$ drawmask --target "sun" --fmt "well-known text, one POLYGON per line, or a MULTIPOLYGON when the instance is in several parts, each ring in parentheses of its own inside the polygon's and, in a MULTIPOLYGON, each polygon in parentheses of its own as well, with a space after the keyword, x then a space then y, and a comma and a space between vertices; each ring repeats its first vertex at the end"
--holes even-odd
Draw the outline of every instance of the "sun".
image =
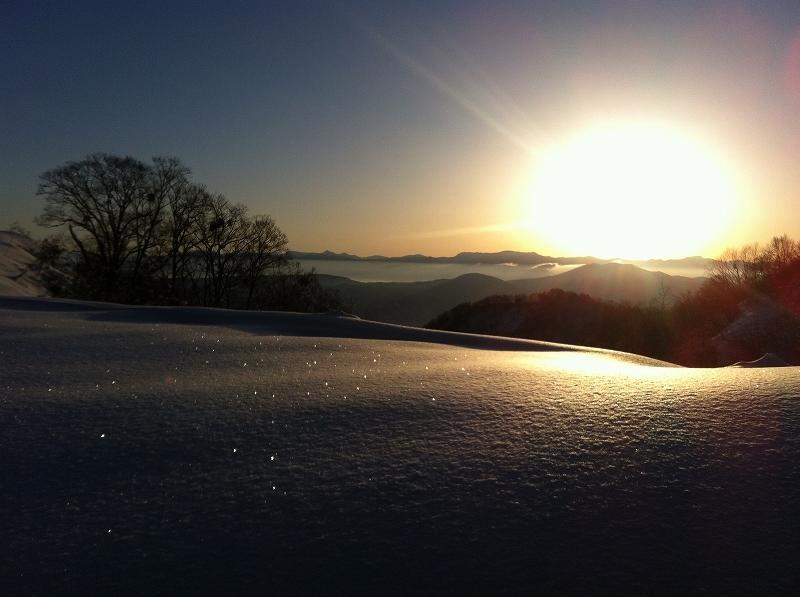
POLYGON ((595 125, 543 150, 535 160, 533 180, 527 195, 528 223, 534 242, 565 254, 634 259, 678 257, 704 253, 716 245, 736 209, 737 195, 732 171, 712 147, 681 129, 651 122, 632 122, 595 125))

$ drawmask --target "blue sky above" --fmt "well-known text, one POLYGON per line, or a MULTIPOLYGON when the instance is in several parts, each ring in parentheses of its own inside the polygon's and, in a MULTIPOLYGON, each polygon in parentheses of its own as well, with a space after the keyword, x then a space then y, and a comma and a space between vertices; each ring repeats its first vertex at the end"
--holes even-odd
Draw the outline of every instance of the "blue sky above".
MULTIPOLYGON (((28 226, 43 204, 34 194, 40 172, 97 151, 137 156, 176 155, 194 170, 195 179, 260 213, 271 213, 288 234, 293 248, 346 250, 360 253, 449 252, 456 250, 544 249, 535 240, 489 233, 435 236, 436 225, 447 219, 450 228, 463 230, 512 221, 537 146, 587 120, 641 113, 689 124, 736 154, 737 163, 749 172, 765 210, 800 215, 793 206, 799 181, 792 167, 800 136, 800 104, 792 94, 787 56, 800 29, 800 3, 790 2, 602 2, 130 2, 0 2, 0 65, 4 80, 0 92, 0 228, 16 220, 28 226)), ((754 224, 754 239, 772 233, 777 223, 767 218, 754 224)))

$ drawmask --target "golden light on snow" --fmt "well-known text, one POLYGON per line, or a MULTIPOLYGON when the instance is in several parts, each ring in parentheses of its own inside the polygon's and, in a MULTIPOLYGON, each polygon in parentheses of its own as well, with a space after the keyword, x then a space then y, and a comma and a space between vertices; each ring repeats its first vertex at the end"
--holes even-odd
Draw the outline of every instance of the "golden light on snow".
POLYGON ((545 148, 535 159, 533 180, 527 198, 527 223, 537 244, 545 244, 561 250, 564 254, 630 258, 676 257, 702 253, 710 248, 725 231, 737 209, 737 187, 732 169, 716 150, 702 140, 678 128, 651 122, 625 122, 595 125, 545 148))
POLYGON ((600 379, 612 377, 616 379, 629 378, 641 380, 664 380, 683 377, 687 376, 687 370, 681 367, 659 366, 658 361, 646 359, 640 361, 632 360, 625 353, 601 352, 590 353, 579 351, 554 351, 550 352, 522 353, 515 355, 514 359, 530 367, 536 367, 600 379))

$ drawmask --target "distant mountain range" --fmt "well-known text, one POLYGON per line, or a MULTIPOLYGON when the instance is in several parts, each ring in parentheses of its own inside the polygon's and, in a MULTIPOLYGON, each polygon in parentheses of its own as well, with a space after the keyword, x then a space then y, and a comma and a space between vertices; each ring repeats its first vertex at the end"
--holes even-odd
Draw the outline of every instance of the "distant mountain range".
POLYGON ((475 301, 495 294, 528 294, 557 288, 590 295, 594 298, 639 304, 645 304, 655 301, 667 301, 698 288, 706 279, 670 275, 660 272, 649 271, 631 264, 607 263, 591 263, 560 274, 541 278, 505 281, 494 277, 476 273, 463 275, 456 278, 417 282, 359 282, 343 277, 319 274, 320 281, 325 287, 338 289, 346 309, 363 318, 409 325, 424 325, 440 314, 462 303, 475 301))
MULTIPOLYGON (((698 288, 705 279, 671 275, 646 270, 631 264, 596 261, 560 274, 539 278, 506 281, 479 273, 466 274, 455 278, 416 282, 359 282, 343 277, 318 274, 320 282, 326 287, 338 290, 348 310, 363 318, 409 325, 424 325, 440 314, 464 302, 473 302, 492 295, 528 294, 557 288, 590 295, 594 298, 641 304, 669 299, 698 288)), ((0 231, 0 295, 39 296, 47 294, 35 265, 34 242, 14 232, 0 231)), ((528 264, 557 262, 553 258, 532 253, 507 252, 493 254, 463 253, 451 258, 436 258, 421 256, 390 258, 376 256, 364 258, 334 253, 293 253, 294 259, 322 259, 388 261, 459 263, 523 263, 519 256, 525 256, 528 264)), ((578 260, 591 258, 569 258, 578 260)))
POLYGON ((321 252, 312 252, 290 251, 290 258, 298 260, 360 261, 379 262, 426 263, 485 264, 497 264, 512 263, 520 265, 534 265, 552 263, 562 265, 619 263, 626 263, 654 269, 661 267, 666 269, 685 268, 706 269, 714 260, 699 256, 694 256, 678 259, 652 259, 648 260, 602 259, 590 256, 566 257, 556 257, 539 254, 535 252, 503 251, 493 253, 471 252, 462 252, 450 257, 435 257, 417 254, 394 257, 375 255, 364 257, 346 253, 337 253, 328 250, 321 252))

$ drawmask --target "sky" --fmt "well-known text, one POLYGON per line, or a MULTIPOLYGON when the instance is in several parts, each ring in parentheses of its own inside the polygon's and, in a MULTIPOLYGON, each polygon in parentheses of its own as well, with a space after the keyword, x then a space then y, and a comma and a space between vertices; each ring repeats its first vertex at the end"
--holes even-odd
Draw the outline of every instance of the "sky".
POLYGON ((779 233, 800 234, 800 2, 647 2, 643 1, 421 2, 11 2, 1 0, 0 17, 0 229, 16 221, 29 228, 45 203, 35 194, 40 173, 97 151, 148 159, 157 155, 177 156, 192 169, 194 179, 258 214, 272 214, 295 250, 394 255, 512 250, 627 257, 677 257, 693 254, 713 255, 726 246, 766 240, 779 233), (713 204, 670 185, 670 194, 649 192, 686 176, 674 154, 658 154, 647 141, 633 152, 654 159, 635 166, 654 181, 626 204, 613 204, 620 180, 601 190, 587 173, 606 152, 601 148, 566 154, 567 171, 548 186, 576 188, 571 181, 585 179, 581 200, 540 193, 548 155, 598 126, 623 127, 630 122, 649 122, 692 138, 720 167, 730 198, 713 204), (645 242, 660 234, 660 245, 645 242))

